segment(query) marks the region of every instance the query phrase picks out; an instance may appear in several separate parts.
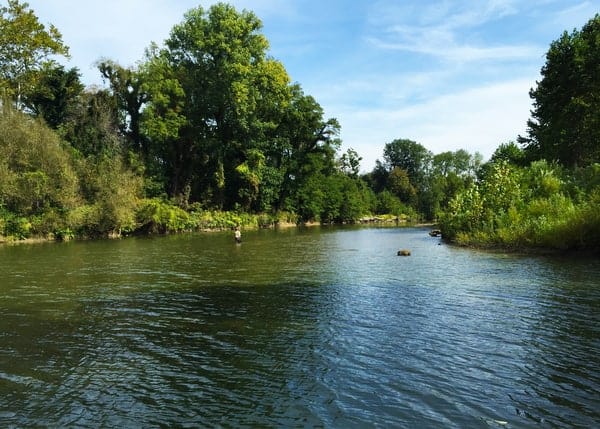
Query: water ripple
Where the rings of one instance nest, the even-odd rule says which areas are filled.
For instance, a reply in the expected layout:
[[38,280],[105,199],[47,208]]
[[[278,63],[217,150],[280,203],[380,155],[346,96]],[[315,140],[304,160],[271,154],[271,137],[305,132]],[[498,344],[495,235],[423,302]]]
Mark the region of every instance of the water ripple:
[[[572,270],[563,269],[564,261],[482,253],[436,245],[422,230],[341,230],[319,234],[277,235],[259,231],[241,246],[233,247],[226,236],[197,240],[181,238],[99,244],[75,248],[60,246],[54,264],[41,264],[49,274],[28,277],[20,266],[21,250],[12,250],[19,258],[4,257],[16,269],[0,287],[0,342],[0,420],[10,427],[345,427],[593,427],[600,419],[598,357],[600,353],[600,271],[584,261],[570,261]],[[398,258],[394,252],[400,247],[412,248],[411,258]],[[70,274],[61,277],[59,268]]]

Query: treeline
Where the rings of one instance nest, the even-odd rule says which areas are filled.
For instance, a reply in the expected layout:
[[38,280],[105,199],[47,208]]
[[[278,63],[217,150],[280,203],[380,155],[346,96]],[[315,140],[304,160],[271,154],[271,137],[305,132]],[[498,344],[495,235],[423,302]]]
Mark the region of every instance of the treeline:
[[164,232],[249,225],[260,226],[283,222],[349,223],[378,216],[412,220],[439,220],[446,238],[467,244],[556,246],[559,234],[570,234],[563,225],[580,225],[580,241],[567,247],[596,245],[598,240],[584,228],[598,227],[598,89],[598,16],[581,31],[566,34],[551,46],[541,82],[530,94],[535,101],[527,137],[500,146],[490,161],[484,164],[482,156],[462,150],[434,154],[412,139],[397,139],[384,145],[382,159],[369,174],[359,175],[361,156],[351,149],[340,155],[339,124],[334,118],[326,118],[318,102],[290,79],[283,65],[268,55],[268,42],[260,32],[262,23],[253,13],[220,3],[206,10],[200,7],[188,11],[161,47],[152,43],[135,67],[124,67],[109,58],[98,61],[98,71],[105,81],[105,88],[83,88],[77,68],[67,70],[52,59],[69,53],[57,28],[43,26],[26,3],[10,0],[0,11],[0,87],[2,98],[0,121],[0,236],[22,238],[34,235],[59,238],[104,236],[141,232]]
[[43,26],[26,3],[11,0],[0,11],[0,85],[2,100],[0,130],[0,235],[22,238],[34,235],[63,237],[78,236],[102,236],[143,231],[175,231],[211,227],[228,227],[239,223],[270,224],[283,220],[291,222],[350,222],[390,206],[387,196],[385,205],[358,175],[360,158],[352,149],[340,156],[339,124],[334,118],[324,118],[323,110],[313,97],[304,93],[300,85],[292,82],[282,64],[268,55],[268,42],[260,32],[262,22],[252,13],[219,3],[206,10],[200,7],[189,11],[161,47],[152,43],[141,61],[134,67],[124,67],[107,58],[98,62],[98,71],[105,80],[106,88],[83,88],[77,68],[67,70],[53,59],[69,53],[57,28]]

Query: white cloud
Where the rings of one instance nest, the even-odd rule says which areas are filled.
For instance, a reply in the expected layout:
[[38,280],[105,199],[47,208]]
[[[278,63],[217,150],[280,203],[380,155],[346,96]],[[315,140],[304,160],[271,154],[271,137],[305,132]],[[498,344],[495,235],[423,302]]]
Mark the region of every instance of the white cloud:
[[526,122],[530,115],[531,104],[527,93],[535,82],[527,79],[518,79],[470,89],[452,94],[440,96],[418,104],[394,109],[383,109],[379,108],[360,110],[349,109],[342,106],[336,106],[332,109],[339,113],[338,118],[342,126],[342,138],[344,142],[344,150],[352,146],[363,158],[361,165],[362,171],[370,171],[374,167],[376,159],[382,159],[384,145],[397,138],[408,138],[416,141],[435,153],[451,150],[466,149],[471,153],[480,152],[487,159],[501,143],[515,139],[517,135],[525,133]]
[[483,25],[490,21],[496,20],[516,13],[515,0],[490,0],[486,1],[476,0],[471,2],[459,1],[454,2],[453,9],[457,9],[459,13],[451,14],[438,23],[454,30],[463,29],[466,27],[475,27]]
[[395,28],[400,41],[386,41],[374,38],[368,40],[378,49],[399,50],[430,55],[455,63],[463,63],[473,61],[527,59],[539,54],[540,47],[524,45],[503,45],[484,47],[473,46],[468,44],[459,44],[453,41],[453,36],[442,31],[433,29]]
[[372,3],[369,12],[368,21],[373,28],[389,27],[399,23],[410,23],[419,27],[429,27],[433,26],[456,30],[479,26],[493,20],[518,13],[517,6],[519,2],[515,0],[440,0],[432,2],[399,2],[395,0],[379,0]]
[[[592,18],[596,14],[600,12],[600,5],[597,1],[593,2],[589,1],[583,1],[561,10],[555,15],[555,24],[562,26],[563,30],[570,32],[575,28],[579,28]],[[558,33],[556,37],[557,39],[560,35]]]
[[517,12],[511,0],[492,0],[485,2],[456,2],[444,1],[428,7],[417,16],[416,9],[395,14],[395,22],[391,22],[389,16],[381,17],[378,23],[376,19],[372,26],[372,34],[366,39],[376,48],[387,50],[397,50],[428,55],[456,63],[462,63],[471,61],[525,59],[539,53],[539,48],[528,44],[509,45],[494,43],[486,46],[483,42],[475,43],[468,40],[469,30]]

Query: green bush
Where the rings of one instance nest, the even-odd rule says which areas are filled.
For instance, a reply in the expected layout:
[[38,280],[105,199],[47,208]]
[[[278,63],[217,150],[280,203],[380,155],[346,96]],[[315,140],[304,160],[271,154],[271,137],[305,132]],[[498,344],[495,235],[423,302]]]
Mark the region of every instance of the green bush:
[[18,240],[23,240],[31,236],[31,229],[32,225],[27,218],[18,216],[8,212],[4,212],[0,225],[2,228],[1,234],[5,237],[12,238]]
[[[561,250],[570,249],[600,249],[600,186],[588,192],[574,182],[582,180],[576,175],[569,177],[557,169],[548,165],[545,161],[539,161],[509,177],[511,170],[504,167],[491,168],[483,180],[460,193],[450,201],[448,208],[440,217],[439,223],[445,238],[463,245],[490,246],[501,246],[505,248],[544,248]],[[576,199],[561,191],[575,188],[579,189]],[[587,167],[586,174],[590,175],[593,167]]]
[[8,210],[25,217],[42,213],[49,208],[70,209],[78,203],[78,179],[72,167],[70,154],[56,134],[44,124],[10,108],[1,108],[0,113],[0,200]]
[[178,232],[195,229],[198,226],[194,219],[189,213],[178,207],[165,202],[156,198],[143,200],[139,206],[136,212],[137,231],[149,233],[161,233]]

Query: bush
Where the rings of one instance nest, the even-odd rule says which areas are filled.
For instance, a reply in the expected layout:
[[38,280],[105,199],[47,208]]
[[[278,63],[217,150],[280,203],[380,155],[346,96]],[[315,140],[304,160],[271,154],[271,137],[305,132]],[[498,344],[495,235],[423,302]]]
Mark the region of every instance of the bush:
[[179,232],[194,229],[197,225],[189,213],[178,207],[165,202],[156,198],[143,200],[136,212],[137,231],[148,233],[160,233]]
[[[529,247],[557,249],[600,249],[600,185],[587,194],[585,187],[574,186],[577,176],[569,182],[566,175],[548,166],[545,161],[538,161],[511,177],[506,167],[492,168],[482,181],[458,194],[449,204],[448,208],[440,217],[440,227],[446,239],[463,245],[490,246],[501,246],[507,248],[518,248]],[[575,187],[579,189],[576,200],[560,191],[563,189],[571,189]],[[585,173],[594,175],[591,167],[587,168]]]
[[30,237],[32,225],[27,218],[16,215],[4,209],[0,209],[0,235],[5,237],[22,240]]
[[49,208],[70,209],[78,203],[78,181],[71,165],[70,153],[64,147],[57,135],[40,121],[33,120],[22,113],[6,107],[0,109],[0,200],[8,210],[22,216],[37,215]]

